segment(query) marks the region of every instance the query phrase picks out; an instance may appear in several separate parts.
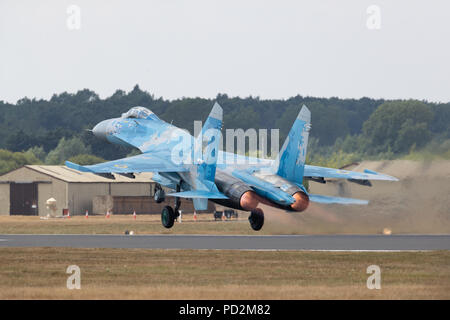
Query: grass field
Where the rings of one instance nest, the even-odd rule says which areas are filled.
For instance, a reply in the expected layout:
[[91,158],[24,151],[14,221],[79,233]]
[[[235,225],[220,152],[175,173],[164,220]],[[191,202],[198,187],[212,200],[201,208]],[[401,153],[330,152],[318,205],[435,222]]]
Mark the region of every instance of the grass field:
[[[69,219],[63,218],[42,219],[37,216],[0,216],[0,234],[122,234],[127,230],[132,230],[137,234],[245,234],[251,235],[266,234],[296,234],[333,233],[337,231],[336,224],[322,222],[318,224],[306,222],[303,224],[291,223],[296,219],[281,211],[276,214],[266,214],[266,220],[263,229],[257,232],[252,230],[248,221],[248,213],[241,213],[239,219],[221,220],[215,221],[212,214],[198,214],[195,222],[192,214],[184,214],[181,223],[176,222],[173,228],[167,229],[162,226],[160,215],[140,215],[134,220],[132,215],[113,215],[109,218],[102,216],[91,216],[87,219],[83,216],[73,216]],[[363,233],[379,233],[377,229],[368,227]],[[340,233],[352,233],[350,229]]]
[[[127,230],[132,230],[137,234],[170,234],[174,233],[181,234],[256,234],[251,229],[247,219],[247,214],[237,220],[221,221],[214,221],[212,214],[199,214],[196,223],[193,219],[193,214],[182,216],[182,223],[176,223],[172,229],[167,229],[162,226],[160,219],[160,215],[138,215],[135,221],[132,215],[114,215],[109,218],[102,216],[91,216],[87,219],[83,216],[74,216],[69,219],[65,218],[55,218],[47,220],[43,220],[36,216],[6,216],[0,217],[0,234],[122,234]],[[271,232],[270,228],[267,232]]]
[[[348,252],[256,251],[171,250],[118,249],[29,248],[0,248],[0,299],[450,299],[450,251],[422,252],[400,252],[384,253],[370,252],[352,253]],[[280,217],[268,214],[266,224],[261,232],[252,231],[244,214],[237,220],[215,222],[210,214],[198,215],[198,221],[194,221],[192,215],[186,214],[182,221],[169,230],[162,227],[159,215],[139,215],[135,221],[131,215],[113,215],[108,219],[103,216],[76,216],[69,219],[55,219],[43,220],[38,217],[12,216],[0,216],[0,234],[122,234],[127,230],[140,234],[260,234],[333,233],[341,226],[334,221],[309,220],[307,216],[299,223],[293,223],[291,216],[285,215]],[[368,265],[379,265],[382,273],[381,290],[369,290],[366,286]],[[74,264],[81,268],[81,290],[70,290],[66,289],[67,267]],[[379,233],[377,229],[369,226],[360,233]],[[351,229],[343,228],[340,233],[350,233]]]
[[[0,253],[0,299],[229,299],[421,299],[450,299],[450,252],[414,252],[376,253],[280,252],[181,250],[35,248],[34,248],[1,248]],[[373,263],[381,267],[381,290],[367,290],[366,281],[369,276],[366,272],[367,267]],[[65,287],[69,275],[65,273],[68,266],[75,264],[81,268],[81,290],[70,290]]]
[[[266,210],[265,215],[265,223],[263,229],[257,232],[252,230],[247,219],[249,213],[242,213],[237,220],[233,219],[226,221],[214,221],[212,214],[199,214],[196,222],[191,214],[183,214],[182,223],[176,222],[173,228],[167,229],[162,226],[159,215],[138,215],[135,221],[132,215],[113,215],[109,218],[102,216],[91,216],[87,219],[83,216],[74,216],[69,219],[65,218],[56,218],[44,220],[37,216],[0,216],[0,234],[122,234],[127,230],[131,230],[138,234],[238,234],[243,235],[306,234],[380,234],[383,229],[383,224],[376,225],[369,222],[357,225],[346,225],[344,221],[338,221],[314,214],[308,215],[302,213],[290,214],[281,211],[273,212]],[[395,228],[393,233],[411,233],[408,229]],[[420,233],[413,229],[413,233]]]

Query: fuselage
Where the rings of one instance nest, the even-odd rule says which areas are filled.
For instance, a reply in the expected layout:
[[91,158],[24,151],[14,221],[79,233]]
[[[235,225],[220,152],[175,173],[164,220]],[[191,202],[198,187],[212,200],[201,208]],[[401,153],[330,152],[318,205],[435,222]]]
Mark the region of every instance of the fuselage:
[[[115,144],[136,147],[144,153],[164,153],[169,154],[176,160],[194,164],[197,160],[194,148],[195,139],[190,133],[160,119],[148,109],[137,107],[122,115],[122,117],[105,120],[97,124],[92,130],[94,135]],[[303,186],[292,183],[274,174],[271,169],[273,160],[245,156],[219,150],[217,162],[217,171],[222,173],[217,176],[221,177],[228,176],[243,182],[257,194],[258,199],[249,199],[251,203],[258,201],[285,209],[299,211],[294,208],[297,198],[295,194],[304,190]],[[181,173],[161,173],[154,176],[154,180],[167,187],[173,188],[183,177]],[[225,200],[218,200],[219,203],[232,207],[234,206]],[[215,183],[219,186],[225,182],[216,179]],[[190,188],[186,184],[184,188]]]

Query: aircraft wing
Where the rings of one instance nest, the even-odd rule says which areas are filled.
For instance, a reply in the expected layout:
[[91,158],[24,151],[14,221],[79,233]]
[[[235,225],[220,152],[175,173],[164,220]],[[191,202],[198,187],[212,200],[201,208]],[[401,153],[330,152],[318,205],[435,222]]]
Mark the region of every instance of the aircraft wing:
[[182,172],[187,171],[190,169],[182,164],[175,164],[170,160],[170,156],[166,156],[162,153],[157,155],[145,153],[139,155],[93,165],[82,166],[68,161],[65,163],[67,167],[83,172],[104,173],[128,173],[151,172]]
[[309,165],[305,165],[304,174],[305,177],[330,178],[344,179],[363,180],[377,180],[398,181],[398,179],[394,177],[369,170],[364,170],[364,172],[360,172],[350,171],[339,169],[315,166]]

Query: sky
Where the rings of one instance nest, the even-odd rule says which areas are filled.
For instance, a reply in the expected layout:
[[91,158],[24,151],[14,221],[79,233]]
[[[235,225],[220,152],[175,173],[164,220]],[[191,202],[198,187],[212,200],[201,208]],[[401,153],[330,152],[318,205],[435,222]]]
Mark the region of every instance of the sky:
[[376,0],[267,1],[263,0],[172,0],[128,1],[100,0],[93,1],[59,0],[0,0],[0,100],[13,103],[24,97],[49,99],[55,93],[68,92],[72,93],[85,88],[95,91],[104,99],[119,89],[129,91],[136,85],[158,97],[173,99],[184,97],[198,97],[213,98],[219,93],[243,97],[258,96],[264,99],[282,99],[297,95],[318,97],[407,99],[411,98],[439,102],[450,102],[450,1]]

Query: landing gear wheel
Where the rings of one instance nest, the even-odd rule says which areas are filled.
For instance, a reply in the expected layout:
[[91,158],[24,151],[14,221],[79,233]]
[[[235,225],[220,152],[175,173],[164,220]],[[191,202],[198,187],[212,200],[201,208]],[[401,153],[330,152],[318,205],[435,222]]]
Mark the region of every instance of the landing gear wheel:
[[161,217],[162,225],[166,228],[171,228],[174,224],[174,223],[176,216],[174,211],[172,207],[168,206],[165,206],[162,211],[161,213]]
[[249,219],[250,225],[253,230],[258,231],[263,227],[264,221],[264,215],[263,210],[259,208],[256,208],[252,210],[250,215],[248,219]]

